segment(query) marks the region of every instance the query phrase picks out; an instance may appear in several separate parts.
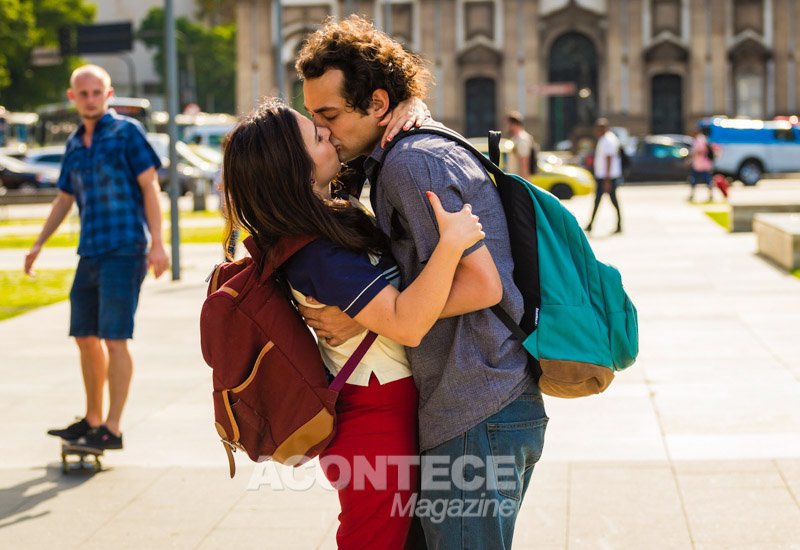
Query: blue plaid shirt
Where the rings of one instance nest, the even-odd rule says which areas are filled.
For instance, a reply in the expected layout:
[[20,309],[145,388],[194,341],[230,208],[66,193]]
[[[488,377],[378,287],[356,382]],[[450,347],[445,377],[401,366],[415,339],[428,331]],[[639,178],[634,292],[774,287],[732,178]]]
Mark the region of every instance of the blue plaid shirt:
[[150,235],[146,221],[142,191],[137,181],[137,176],[149,168],[161,166],[158,156],[146,139],[143,127],[139,122],[116,114],[111,110],[98,120],[93,134],[91,147],[85,147],[82,140],[85,129],[83,123],[68,139],[58,184],[60,190],[74,196],[80,212],[81,228],[78,250],[79,256],[90,257],[110,253],[121,255],[142,254],[146,251]]

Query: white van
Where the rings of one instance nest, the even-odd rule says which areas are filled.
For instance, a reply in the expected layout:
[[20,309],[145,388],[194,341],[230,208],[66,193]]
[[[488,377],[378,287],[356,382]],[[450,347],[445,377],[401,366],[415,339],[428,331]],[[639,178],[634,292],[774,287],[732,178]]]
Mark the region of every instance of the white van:
[[224,137],[234,128],[235,122],[220,124],[198,125],[187,127],[183,134],[183,141],[189,144],[197,144],[204,145],[219,150],[222,148],[222,144]]
[[700,125],[708,137],[715,150],[714,170],[723,174],[735,177],[747,185],[755,185],[764,173],[781,173],[800,172],[800,127],[783,120],[770,121],[743,119],[730,119],[723,117],[702,120]]

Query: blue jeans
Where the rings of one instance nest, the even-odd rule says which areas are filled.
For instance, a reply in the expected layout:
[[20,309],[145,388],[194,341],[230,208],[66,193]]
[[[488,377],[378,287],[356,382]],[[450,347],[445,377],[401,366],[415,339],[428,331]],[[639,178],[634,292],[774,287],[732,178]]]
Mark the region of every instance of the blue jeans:
[[416,512],[422,522],[428,549],[478,549],[497,550],[511,547],[516,518],[536,463],[541,456],[547,422],[542,396],[537,386],[532,383],[523,394],[500,411],[463,434],[423,453],[420,497],[417,502]]

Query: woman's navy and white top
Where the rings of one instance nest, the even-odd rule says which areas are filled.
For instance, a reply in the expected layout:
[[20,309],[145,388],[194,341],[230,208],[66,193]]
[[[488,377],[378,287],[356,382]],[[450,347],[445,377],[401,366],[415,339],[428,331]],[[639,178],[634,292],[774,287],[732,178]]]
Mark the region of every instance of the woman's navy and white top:
[[[398,289],[400,274],[397,266],[389,256],[381,257],[353,252],[324,239],[317,239],[292,256],[285,264],[285,273],[295,299],[302,305],[320,308],[326,305],[337,306],[351,317],[355,316],[389,284]],[[411,376],[411,371],[404,347],[390,339],[379,335],[346,383],[367,387],[372,373],[383,384]],[[332,347],[323,339],[319,339],[319,347],[326,366],[335,376],[366,335],[365,331],[339,346]],[[307,300],[309,296],[324,305],[309,304]]]

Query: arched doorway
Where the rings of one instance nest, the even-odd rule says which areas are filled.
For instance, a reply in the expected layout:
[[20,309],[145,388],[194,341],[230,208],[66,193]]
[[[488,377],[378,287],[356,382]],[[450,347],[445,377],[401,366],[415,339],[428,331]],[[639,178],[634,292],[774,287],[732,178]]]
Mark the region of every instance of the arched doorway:
[[682,103],[683,91],[683,80],[680,75],[672,74],[657,74],[651,80],[651,126],[650,130],[652,134],[683,134],[683,107]]
[[496,86],[494,78],[478,77],[468,79],[465,84],[465,92],[466,98],[465,102],[466,112],[465,137],[487,137],[488,131],[495,128],[496,120]]
[[572,139],[574,131],[589,132],[597,116],[598,99],[597,94],[597,51],[592,41],[585,35],[575,32],[562,34],[551,46],[548,61],[548,82],[571,82],[576,84],[576,95],[549,97],[549,133],[551,145],[567,139]]

